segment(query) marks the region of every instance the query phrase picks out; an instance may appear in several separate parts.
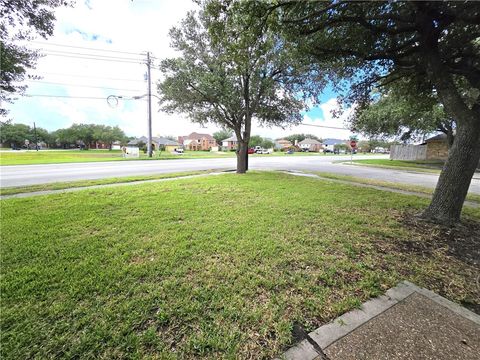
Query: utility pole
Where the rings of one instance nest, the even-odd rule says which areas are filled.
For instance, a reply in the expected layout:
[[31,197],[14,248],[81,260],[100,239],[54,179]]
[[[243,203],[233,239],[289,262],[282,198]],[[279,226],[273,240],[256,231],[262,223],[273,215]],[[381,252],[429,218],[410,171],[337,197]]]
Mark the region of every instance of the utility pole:
[[34,133],[35,141],[36,151],[38,151],[39,150],[38,145],[38,141],[36,127],[35,122],[33,123],[34,127]]
[[148,157],[152,158],[152,121],[151,100],[151,65],[150,52],[147,52],[147,69],[148,93],[147,92],[148,99],[148,138],[147,151]]

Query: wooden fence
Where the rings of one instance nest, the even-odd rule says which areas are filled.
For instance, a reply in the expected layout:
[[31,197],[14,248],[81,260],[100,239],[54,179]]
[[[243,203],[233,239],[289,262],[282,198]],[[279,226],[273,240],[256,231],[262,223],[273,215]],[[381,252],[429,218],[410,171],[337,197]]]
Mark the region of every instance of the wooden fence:
[[427,154],[427,145],[392,145],[390,149],[390,160],[426,160]]

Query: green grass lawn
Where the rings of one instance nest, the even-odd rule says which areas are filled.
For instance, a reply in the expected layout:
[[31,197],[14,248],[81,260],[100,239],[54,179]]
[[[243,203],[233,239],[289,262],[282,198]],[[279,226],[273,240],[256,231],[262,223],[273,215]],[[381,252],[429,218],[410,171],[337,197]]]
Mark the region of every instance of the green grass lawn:
[[358,164],[378,167],[391,168],[399,168],[407,170],[422,170],[430,172],[438,172],[442,169],[443,163],[442,161],[408,161],[400,160],[378,159],[367,159],[365,160],[355,160],[352,162]]
[[[480,293],[474,285],[479,273],[478,268],[452,254],[449,247],[433,237],[442,235],[441,228],[433,227],[425,231],[404,223],[404,213],[417,211],[426,205],[425,199],[278,173],[252,172],[246,175],[229,174],[170,182],[82,191],[71,193],[1,201],[1,345],[2,359],[47,358],[152,358],[173,359],[272,358],[293,344],[292,325],[297,322],[309,331],[381,293],[401,280],[407,279],[465,305],[478,305]],[[480,219],[480,210],[464,209],[468,218]]]
[[[120,150],[115,150],[111,151],[105,150],[45,150],[37,151],[32,150],[28,151],[0,151],[0,165],[20,165],[61,163],[84,162],[113,161],[153,160],[187,159],[206,158],[213,158],[236,157],[235,152],[219,152],[197,151],[187,151],[181,155],[163,151],[155,154],[152,158],[148,158],[147,155],[142,153],[139,158],[123,158]],[[323,156],[323,153],[296,153],[287,155],[282,152],[273,152],[275,153],[262,155],[258,154],[249,155],[254,157],[269,156]]]

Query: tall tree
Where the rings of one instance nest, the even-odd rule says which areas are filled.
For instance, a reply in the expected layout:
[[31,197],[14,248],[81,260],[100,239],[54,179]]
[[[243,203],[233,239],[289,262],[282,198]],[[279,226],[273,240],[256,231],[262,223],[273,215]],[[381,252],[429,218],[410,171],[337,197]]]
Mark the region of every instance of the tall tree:
[[320,142],[322,142],[322,139],[312,134],[305,134],[301,133],[303,134],[293,134],[283,138],[284,139],[289,141],[293,144],[295,144],[295,141],[300,142],[307,138],[314,139]]
[[282,15],[288,39],[299,45],[311,60],[330,68],[338,90],[349,84],[349,93],[342,99],[346,105],[356,104],[361,109],[372,100],[372,88],[398,81],[407,82],[411,94],[419,97],[436,95],[449,116],[456,120],[456,135],[446,163],[441,173],[430,205],[423,213],[425,218],[445,222],[457,222],[460,218],[461,211],[472,177],[480,159],[480,43],[480,6],[474,1],[452,2],[414,1],[355,2],[333,0],[316,2],[304,1],[282,3],[279,10]]
[[45,39],[53,34],[54,22],[54,9],[58,7],[71,5],[71,1],[61,0],[46,0],[28,1],[2,0],[0,3],[0,77],[1,81],[0,86],[0,115],[5,116],[7,112],[1,104],[4,101],[11,102],[15,94],[20,94],[25,90],[26,86],[22,84],[27,70],[28,69],[34,68],[39,55],[38,51],[33,50],[22,44],[21,41],[32,40],[38,35]]
[[398,97],[393,92],[382,96],[360,111],[356,111],[350,120],[352,129],[365,135],[371,137],[395,138],[404,142],[417,139],[433,132],[441,132],[447,135],[448,143],[450,147],[453,143],[455,126],[455,122],[444,110],[440,104],[433,104],[425,106],[407,98]]
[[299,123],[302,119],[301,111],[306,108],[303,100],[318,86],[301,74],[312,74],[308,71],[297,71],[305,65],[295,60],[293,53],[294,47],[287,48],[278,35],[278,29],[272,31],[270,20],[257,14],[265,14],[268,4],[261,2],[238,2],[213,0],[203,2],[198,13],[191,12],[182,22],[180,27],[173,28],[170,33],[173,47],[183,55],[179,58],[167,59],[160,64],[165,79],[158,86],[164,111],[186,113],[192,121],[203,124],[209,122],[231,129],[237,137],[237,173],[245,173],[248,168],[248,147],[253,119],[267,126],[282,126],[293,123]]
[[20,147],[24,145],[26,140],[33,141],[32,131],[31,127],[27,125],[23,124],[13,124],[9,121],[4,122],[0,122],[0,142],[5,146]]

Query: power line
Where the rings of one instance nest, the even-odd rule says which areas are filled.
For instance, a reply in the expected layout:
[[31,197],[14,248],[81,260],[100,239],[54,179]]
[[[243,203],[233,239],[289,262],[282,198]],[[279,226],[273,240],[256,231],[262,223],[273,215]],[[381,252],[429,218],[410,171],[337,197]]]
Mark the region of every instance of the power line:
[[141,92],[141,90],[137,89],[133,89],[115,88],[109,87],[97,86],[78,84],[64,83],[52,82],[37,80],[26,80],[26,81],[34,83],[38,83],[54,85],[59,85],[70,86],[79,87],[94,88],[112,90],[130,91]]
[[140,61],[142,60],[136,61],[118,60],[102,58],[92,57],[82,56],[78,56],[64,55],[60,54],[46,53],[48,55],[53,56],[57,56],[71,58],[82,59],[93,60],[97,60],[113,62],[128,63],[135,64],[139,64],[143,63]]
[[112,59],[125,60],[138,61],[142,61],[145,59],[141,58],[136,58],[120,56],[116,56],[104,55],[89,53],[83,53],[79,52],[67,51],[44,49],[45,50],[38,49],[38,51],[42,52],[42,51],[46,53],[47,54],[53,54],[57,55],[58,54],[75,55],[86,56],[98,58]]
[[145,80],[131,79],[120,78],[104,77],[99,76],[83,75],[68,74],[62,73],[48,72],[44,72],[42,73],[47,75],[64,76],[68,77],[87,78],[98,79],[109,80],[122,81],[141,82],[145,82]]
[[130,52],[111,50],[104,49],[100,49],[85,47],[77,46],[62,44],[45,42],[35,41],[31,41],[31,43],[34,43],[42,45],[48,45],[60,47],[73,48],[80,49],[97,51],[104,52],[119,53],[123,54],[136,55],[143,55],[145,54],[139,53]]
[[[82,96],[59,95],[40,94],[26,94],[23,96],[28,97],[38,97],[57,98],[62,98],[81,99],[91,99],[104,100],[105,102],[106,98],[104,97]],[[134,99],[124,98],[124,100],[132,100]]]
[[58,95],[40,94],[25,94],[25,97],[38,97],[57,98],[66,98],[85,99],[100,99],[105,100],[105,98],[103,97],[82,96],[76,96],[62,95]]
[[327,126],[321,125],[310,124],[300,123],[302,124],[298,124],[300,125],[316,127],[326,128],[335,129],[345,130],[349,130],[351,129],[340,127]]

